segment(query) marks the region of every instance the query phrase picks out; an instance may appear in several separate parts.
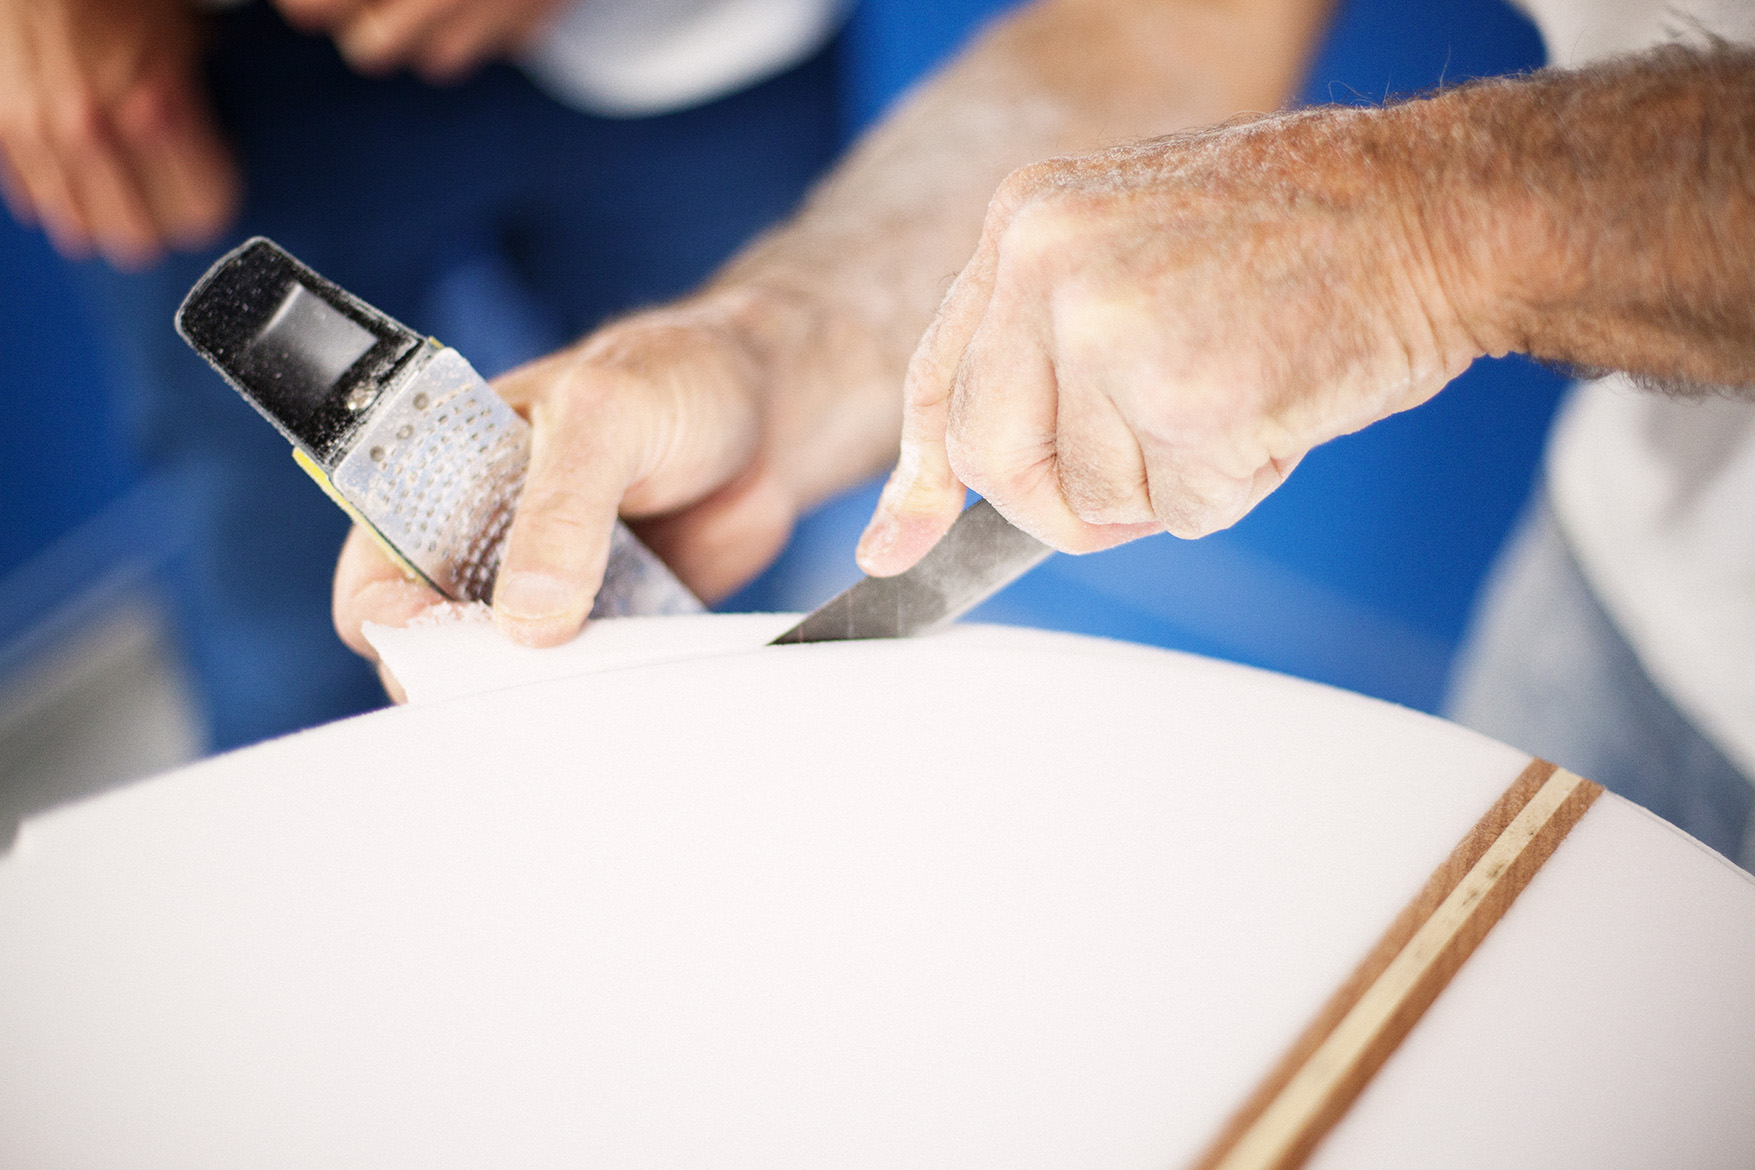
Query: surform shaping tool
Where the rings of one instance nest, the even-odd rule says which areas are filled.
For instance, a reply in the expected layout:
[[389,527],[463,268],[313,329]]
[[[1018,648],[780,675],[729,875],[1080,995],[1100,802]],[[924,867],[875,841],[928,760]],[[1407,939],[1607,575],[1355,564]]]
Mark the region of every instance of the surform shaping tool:
[[[221,258],[192,289],[175,317],[179,334],[293,443],[295,461],[409,572],[455,601],[489,600],[530,457],[530,426],[497,395],[458,352],[412,330],[312,271],[274,243],[258,236]],[[699,612],[703,606],[620,521],[615,525],[606,576],[590,616]]]

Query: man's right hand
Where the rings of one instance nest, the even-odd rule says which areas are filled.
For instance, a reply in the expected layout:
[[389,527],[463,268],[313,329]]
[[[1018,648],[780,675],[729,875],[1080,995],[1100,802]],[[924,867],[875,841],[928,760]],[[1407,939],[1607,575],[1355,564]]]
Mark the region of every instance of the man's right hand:
[[198,84],[199,20],[186,0],[0,0],[0,187],[16,219],[41,224],[60,252],[75,259],[97,252],[122,269],[143,267],[167,249],[208,243],[229,222],[238,201],[240,181]]

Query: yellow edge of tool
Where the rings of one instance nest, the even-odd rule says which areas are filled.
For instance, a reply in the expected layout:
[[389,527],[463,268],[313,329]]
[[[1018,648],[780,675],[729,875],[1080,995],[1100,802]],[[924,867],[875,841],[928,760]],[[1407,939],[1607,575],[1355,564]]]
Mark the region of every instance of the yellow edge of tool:
[[294,447],[291,452],[294,460],[318,485],[330,499],[370,534],[381,549],[403,572],[409,579],[432,586],[432,582],[401,553],[353,504],[340,494],[324,470],[301,449]]

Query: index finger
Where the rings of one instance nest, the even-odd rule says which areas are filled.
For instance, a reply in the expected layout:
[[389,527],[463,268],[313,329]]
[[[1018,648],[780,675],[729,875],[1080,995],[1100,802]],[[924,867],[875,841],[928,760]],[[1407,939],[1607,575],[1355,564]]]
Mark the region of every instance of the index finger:
[[446,600],[430,587],[412,578],[382,550],[376,537],[364,527],[356,524],[349,534],[338,560],[333,588],[332,611],[337,634],[353,651],[374,662],[378,655],[364,637],[362,627],[367,620],[380,625],[401,627],[432,606]]
[[950,404],[963,354],[985,315],[992,294],[997,263],[997,239],[1003,229],[995,227],[992,214],[974,256],[953,283],[909,364],[903,391],[904,407],[899,458],[855,553],[860,567],[873,575],[895,575],[914,565],[944,534],[962,511],[965,489],[952,471],[946,446]]

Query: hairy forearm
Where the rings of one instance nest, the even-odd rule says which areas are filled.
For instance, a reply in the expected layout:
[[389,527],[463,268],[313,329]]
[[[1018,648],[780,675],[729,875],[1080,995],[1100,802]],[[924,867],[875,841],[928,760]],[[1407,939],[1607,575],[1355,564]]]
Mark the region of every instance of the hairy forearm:
[[1672,47],[1575,71],[1546,70],[1525,78],[1471,86],[1385,114],[1413,134],[1407,163],[1441,280],[1482,353],[1521,352],[1583,370],[1624,370],[1649,386],[1685,393],[1716,389],[1755,394],[1755,53],[1743,48],[1687,49]]
[[1028,162],[1280,106],[1292,92],[1326,12],[1327,0],[1244,0],[1228,4],[1185,0],[1045,0],[995,25],[953,64],[914,92],[839,165],[791,220],[754,243],[721,273],[704,296],[734,307],[760,351],[772,421],[769,447],[804,504],[882,466],[893,454],[900,413],[899,389],[908,358],[946,289],[979,237],[987,202],[1005,175]]

